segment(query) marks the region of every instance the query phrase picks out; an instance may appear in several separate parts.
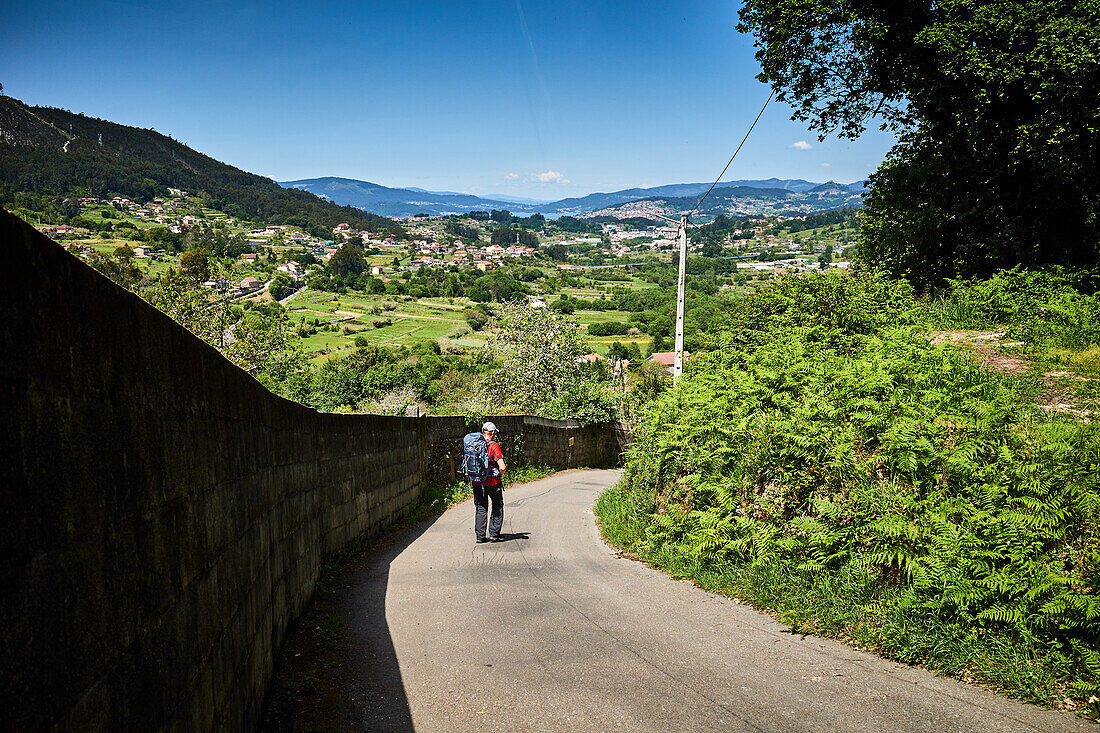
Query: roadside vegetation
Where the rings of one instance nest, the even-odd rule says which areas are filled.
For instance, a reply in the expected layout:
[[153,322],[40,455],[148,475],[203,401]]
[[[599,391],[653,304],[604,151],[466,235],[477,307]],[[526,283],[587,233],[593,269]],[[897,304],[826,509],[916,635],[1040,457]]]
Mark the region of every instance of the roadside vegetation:
[[795,0],[746,0],[738,30],[755,35],[762,80],[821,136],[857,137],[872,123],[895,132],[899,142],[868,181],[869,191],[855,220],[829,221],[828,226],[859,227],[851,249],[862,266],[847,277],[827,273],[779,279],[745,296],[731,308],[721,333],[689,364],[681,381],[641,410],[623,481],[600,498],[596,510],[606,537],[628,554],[773,613],[796,632],[822,634],[1033,701],[1100,718],[1100,298],[1097,202],[1100,198],[1095,57],[1100,49],[1096,3],[1004,0],[950,3],[802,3]]
[[[697,584],[772,611],[796,632],[823,634],[1041,703],[1100,715],[1100,442],[1090,355],[1097,351],[1100,299],[1073,288],[1074,279],[1057,270],[1037,273],[1005,272],[988,281],[958,282],[938,296],[917,300],[905,282],[866,272],[856,277],[828,274],[780,280],[737,302],[716,348],[691,362],[681,383],[657,396],[638,425],[622,484],[602,496],[596,508],[606,537],[627,552]],[[981,329],[1010,337],[1010,356],[1038,366],[1008,376],[989,369],[970,348],[935,342],[930,332],[945,328]],[[1050,410],[1037,403],[1036,371],[1055,360],[1081,385],[1073,410]]]

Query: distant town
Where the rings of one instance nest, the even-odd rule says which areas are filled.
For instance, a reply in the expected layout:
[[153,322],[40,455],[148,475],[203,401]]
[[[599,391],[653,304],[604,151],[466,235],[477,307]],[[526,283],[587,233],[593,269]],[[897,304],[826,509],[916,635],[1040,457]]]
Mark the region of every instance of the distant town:
[[[397,219],[406,236],[358,230],[343,222],[332,229],[330,238],[321,238],[289,225],[254,226],[201,206],[200,200],[179,189],[169,189],[168,195],[140,203],[119,196],[111,199],[80,198],[82,218],[99,226],[39,225],[38,230],[65,244],[82,258],[97,250],[127,244],[137,260],[170,260],[171,254],[166,248],[127,239],[127,234],[160,227],[178,236],[210,226],[242,239],[248,250],[237,256],[245,274],[235,280],[219,274],[204,282],[207,288],[229,289],[238,295],[263,287],[267,280],[247,271],[247,266],[276,259],[275,271],[284,273],[297,283],[307,281],[312,269],[321,268],[343,245],[358,244],[371,254],[369,274],[384,280],[402,272],[422,268],[471,268],[484,272],[509,264],[540,260],[564,271],[616,267],[670,259],[679,246],[677,227],[663,224],[640,226],[624,222],[599,224],[599,233],[558,232],[549,219],[535,246],[515,242],[500,244],[485,241],[497,227],[475,216],[419,216]],[[751,228],[729,230],[722,256],[738,258],[741,270],[781,274],[813,266],[812,256],[835,251],[827,266],[843,268],[849,266],[841,252],[855,243],[843,237],[785,234],[776,231],[778,225],[795,217],[773,217],[750,220]],[[455,236],[447,232],[447,223],[456,224],[467,236]],[[295,253],[309,253],[311,263],[300,262]],[[688,244],[693,253],[704,247],[698,240]],[[101,226],[110,221],[109,235]],[[778,257],[783,252],[797,255]]]

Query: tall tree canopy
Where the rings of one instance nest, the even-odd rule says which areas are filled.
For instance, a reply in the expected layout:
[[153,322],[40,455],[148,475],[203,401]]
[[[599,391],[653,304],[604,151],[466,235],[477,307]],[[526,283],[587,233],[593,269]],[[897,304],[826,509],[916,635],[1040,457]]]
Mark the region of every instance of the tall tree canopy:
[[1060,264],[1089,267],[1098,265],[1100,221],[1100,0],[918,0],[902,3],[883,3],[870,0],[745,0],[738,29],[756,35],[761,80],[771,84],[781,99],[822,136],[857,137],[872,120],[899,134],[899,143],[871,179],[871,191],[862,214],[863,255],[921,286],[935,284],[944,278],[985,274],[1002,266]]

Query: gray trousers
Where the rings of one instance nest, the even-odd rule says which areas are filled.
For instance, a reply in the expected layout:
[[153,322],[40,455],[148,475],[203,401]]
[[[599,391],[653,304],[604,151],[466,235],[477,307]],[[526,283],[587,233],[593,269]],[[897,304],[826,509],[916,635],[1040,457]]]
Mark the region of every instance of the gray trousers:
[[[476,537],[480,539],[486,537],[486,523],[488,514],[488,536],[493,537],[499,536],[503,524],[504,510],[502,484],[487,488],[478,483],[472,483],[472,489],[475,507],[475,520],[474,529]],[[489,515],[489,505],[492,500],[492,511]]]

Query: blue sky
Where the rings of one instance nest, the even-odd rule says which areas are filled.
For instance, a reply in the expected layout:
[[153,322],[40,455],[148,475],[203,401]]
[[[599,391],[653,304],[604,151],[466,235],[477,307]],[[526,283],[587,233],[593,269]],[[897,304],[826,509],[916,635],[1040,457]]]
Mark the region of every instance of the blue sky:
[[[751,39],[735,32],[738,3],[704,0],[664,3],[584,1],[394,2],[238,3],[42,2],[0,4],[0,79],[6,94],[33,104],[53,106],[163,132],[215,158],[278,180],[334,175],[398,186],[551,199],[630,187],[714,180],[770,92],[758,80]],[[874,171],[894,139],[874,129],[855,142],[831,138],[821,142],[773,101],[725,178],[799,178],[851,182]]]

